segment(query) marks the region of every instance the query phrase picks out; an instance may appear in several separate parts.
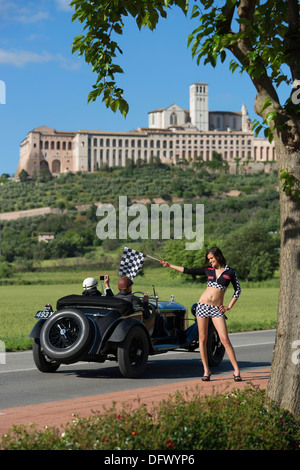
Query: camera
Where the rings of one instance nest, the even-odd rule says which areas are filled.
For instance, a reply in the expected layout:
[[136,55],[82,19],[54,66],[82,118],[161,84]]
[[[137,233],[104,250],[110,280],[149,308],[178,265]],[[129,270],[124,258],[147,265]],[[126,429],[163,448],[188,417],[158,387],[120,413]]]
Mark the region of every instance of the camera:
[[104,280],[104,277],[106,276],[102,275],[100,276],[100,280]]

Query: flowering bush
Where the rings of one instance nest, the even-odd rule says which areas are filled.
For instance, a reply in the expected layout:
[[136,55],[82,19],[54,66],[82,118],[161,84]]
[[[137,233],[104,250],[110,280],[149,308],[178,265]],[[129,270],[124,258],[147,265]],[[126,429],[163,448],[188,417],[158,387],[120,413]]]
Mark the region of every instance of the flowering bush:
[[63,433],[56,428],[45,427],[42,431],[33,426],[26,428],[22,426],[14,427],[7,435],[1,436],[0,449],[43,449],[62,450],[66,449],[128,450],[163,450],[167,451],[190,450],[295,450],[300,448],[300,423],[287,412],[280,409],[266,398],[264,390],[248,385],[243,390],[235,389],[227,393],[202,396],[201,391],[178,393],[161,402],[150,410],[144,404],[134,410],[124,404],[121,410],[114,405],[111,409],[101,412],[94,412],[89,418],[75,418],[67,424]]

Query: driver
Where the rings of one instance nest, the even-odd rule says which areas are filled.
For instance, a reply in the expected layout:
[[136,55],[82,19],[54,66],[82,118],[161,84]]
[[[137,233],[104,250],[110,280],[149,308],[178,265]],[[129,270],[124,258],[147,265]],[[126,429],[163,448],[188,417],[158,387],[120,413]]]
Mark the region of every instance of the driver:
[[149,299],[148,294],[144,293],[143,299],[142,300],[138,297],[132,294],[132,288],[133,282],[128,276],[122,276],[118,281],[118,286],[119,292],[114,296],[121,299],[132,303],[133,307],[142,307],[143,311],[144,318],[147,319],[150,317],[151,313],[149,309],[148,301]]
[[[82,295],[89,296],[100,296],[103,294],[97,289],[98,283],[98,282],[95,278],[89,277],[90,278],[86,278],[83,282],[83,289]],[[105,274],[104,278],[104,282],[106,287],[105,290],[105,295],[108,296],[114,296],[113,292],[110,287],[109,282],[109,276]]]

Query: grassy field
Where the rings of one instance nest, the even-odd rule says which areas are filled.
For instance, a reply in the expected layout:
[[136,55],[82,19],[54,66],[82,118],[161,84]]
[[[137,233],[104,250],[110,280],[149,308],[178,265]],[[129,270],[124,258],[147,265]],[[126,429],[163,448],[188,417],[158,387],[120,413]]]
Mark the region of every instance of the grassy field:
[[[35,322],[34,315],[36,311],[43,308],[46,303],[51,303],[55,309],[57,299],[63,296],[71,294],[82,294],[82,282],[85,277],[92,276],[99,278],[99,272],[63,272],[41,273],[35,273],[26,273],[24,280],[33,284],[23,285],[0,286],[1,303],[0,326],[0,340],[4,341],[7,351],[30,348],[32,343],[28,336]],[[278,293],[277,279],[272,282],[258,285],[246,286],[242,283],[242,294],[235,306],[228,314],[228,328],[230,332],[276,328]],[[148,268],[143,277],[139,276],[135,279],[134,290],[152,293],[152,284],[154,283],[158,295],[161,300],[169,300],[173,294],[176,301],[184,305],[190,313],[190,306],[199,299],[199,295],[206,285],[195,283],[191,284],[185,276],[179,276],[172,280],[168,271],[161,268]],[[107,273],[111,276],[111,288],[117,293],[117,282],[118,276],[114,273]],[[225,304],[229,303],[233,290],[229,288],[225,297]],[[36,284],[40,280],[41,284]]]

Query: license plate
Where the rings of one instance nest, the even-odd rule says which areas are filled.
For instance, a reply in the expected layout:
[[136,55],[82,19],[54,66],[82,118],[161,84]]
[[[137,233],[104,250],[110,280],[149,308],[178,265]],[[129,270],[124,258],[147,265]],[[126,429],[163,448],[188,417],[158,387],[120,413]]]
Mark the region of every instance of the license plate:
[[45,319],[50,317],[51,316],[53,312],[51,311],[45,310],[41,310],[36,313],[35,318],[41,318]]

